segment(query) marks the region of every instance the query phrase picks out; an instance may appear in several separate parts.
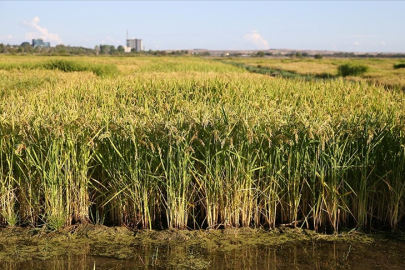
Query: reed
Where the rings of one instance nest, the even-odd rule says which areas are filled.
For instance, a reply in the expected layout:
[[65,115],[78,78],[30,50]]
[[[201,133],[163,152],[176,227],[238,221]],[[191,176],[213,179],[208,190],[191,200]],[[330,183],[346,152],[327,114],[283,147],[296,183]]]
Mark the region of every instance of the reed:
[[[331,81],[311,81],[277,78],[248,73],[243,69],[209,60],[184,58],[161,58],[161,64],[154,57],[134,74],[123,73],[114,77],[100,77],[88,72],[67,73],[56,70],[30,69],[2,69],[0,106],[0,223],[9,226],[45,226],[53,231],[73,223],[90,222],[111,225],[124,225],[139,228],[204,228],[260,226],[273,227],[288,223],[321,231],[328,229],[338,231],[343,227],[360,229],[381,228],[397,229],[404,222],[405,210],[405,163],[404,94],[365,83],[353,83],[338,79]],[[93,64],[112,64],[116,59],[95,59]],[[136,65],[139,60],[130,58],[122,67]]]

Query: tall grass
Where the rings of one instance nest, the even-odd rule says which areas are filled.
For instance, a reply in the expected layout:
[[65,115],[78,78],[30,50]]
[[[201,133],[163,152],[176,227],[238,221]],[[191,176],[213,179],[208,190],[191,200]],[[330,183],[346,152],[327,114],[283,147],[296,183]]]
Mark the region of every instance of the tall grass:
[[[338,230],[343,227],[363,229],[378,228],[396,229],[404,222],[405,210],[405,158],[404,113],[405,98],[403,93],[386,91],[382,88],[364,83],[353,84],[342,80],[312,82],[277,78],[248,73],[228,65],[202,60],[193,68],[180,68],[183,59],[176,59],[177,63],[173,69],[163,63],[159,73],[145,70],[135,75],[105,78],[75,73],[54,73],[54,81],[45,80],[31,88],[22,88],[14,83],[4,83],[4,93],[0,100],[0,222],[4,225],[46,226],[53,230],[79,222],[89,222],[145,228],[214,228],[230,226],[276,226],[289,223],[322,231],[326,229]],[[33,75],[46,78],[52,71],[10,70],[5,72],[8,81],[31,80]],[[209,65],[214,66],[220,72],[210,72]]]

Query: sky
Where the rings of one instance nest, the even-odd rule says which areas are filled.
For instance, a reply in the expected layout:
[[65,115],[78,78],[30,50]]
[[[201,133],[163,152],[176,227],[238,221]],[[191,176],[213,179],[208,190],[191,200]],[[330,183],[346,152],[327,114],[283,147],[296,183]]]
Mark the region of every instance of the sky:
[[405,52],[405,1],[185,1],[7,1],[1,0],[0,5],[0,43],[9,44],[20,44],[25,41],[31,42],[32,38],[42,38],[53,46],[60,44],[93,48],[98,44],[125,45],[127,29],[131,38],[141,38],[146,50],[198,49],[221,50],[252,50],[281,49],[347,51],[360,52]]

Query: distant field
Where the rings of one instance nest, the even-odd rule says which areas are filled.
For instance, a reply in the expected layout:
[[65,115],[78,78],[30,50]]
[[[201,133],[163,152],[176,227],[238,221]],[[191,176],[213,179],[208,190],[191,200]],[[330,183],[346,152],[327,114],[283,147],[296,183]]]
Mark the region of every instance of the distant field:
[[243,63],[249,65],[266,67],[294,72],[299,74],[312,75],[329,74],[333,76],[337,76],[337,69],[339,65],[350,63],[353,63],[365,65],[369,67],[369,71],[364,74],[361,78],[353,77],[347,79],[356,80],[362,79],[368,81],[393,87],[405,89],[405,68],[399,69],[394,69],[393,65],[404,62],[403,60],[395,59],[343,59],[339,58],[333,59],[329,58],[321,59],[310,59],[306,58],[300,59],[254,58],[232,58],[225,61],[232,62]]
[[[403,92],[387,90],[382,86],[342,79],[319,81],[292,80],[249,73],[244,69],[211,59],[188,57],[46,57],[0,56],[0,225],[45,227],[51,230],[82,222],[111,225],[124,225],[136,228],[168,228],[273,227],[283,224],[303,226],[319,231],[347,228],[398,228],[405,220],[405,96]],[[350,60],[305,60],[231,59],[251,65],[262,65],[302,72],[335,74],[337,66]],[[404,70],[392,70],[393,60],[357,60],[371,67],[364,79],[392,80],[396,83],[403,83]]]

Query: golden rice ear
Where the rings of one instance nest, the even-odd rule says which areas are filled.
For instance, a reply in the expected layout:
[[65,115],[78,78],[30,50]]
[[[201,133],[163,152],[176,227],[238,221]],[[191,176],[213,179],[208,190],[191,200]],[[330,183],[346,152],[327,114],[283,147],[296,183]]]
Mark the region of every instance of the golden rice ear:
[[[336,78],[336,66],[344,63],[340,60],[309,61],[285,59],[247,58],[213,60],[209,58],[179,57],[89,58],[53,59],[38,57],[23,57],[3,56],[0,62],[0,225],[15,226],[43,226],[47,230],[57,230],[67,225],[90,222],[98,224],[123,225],[135,228],[170,228],[187,229],[260,226],[273,228],[277,226],[307,227],[321,232],[340,230],[344,227],[362,229],[383,227],[395,230],[403,222],[405,213],[403,177],[405,168],[404,134],[404,93],[379,85],[392,79],[401,84],[400,79],[390,75],[374,84],[371,77]],[[116,69],[112,76],[99,75]],[[277,71],[277,79],[266,76]]]

